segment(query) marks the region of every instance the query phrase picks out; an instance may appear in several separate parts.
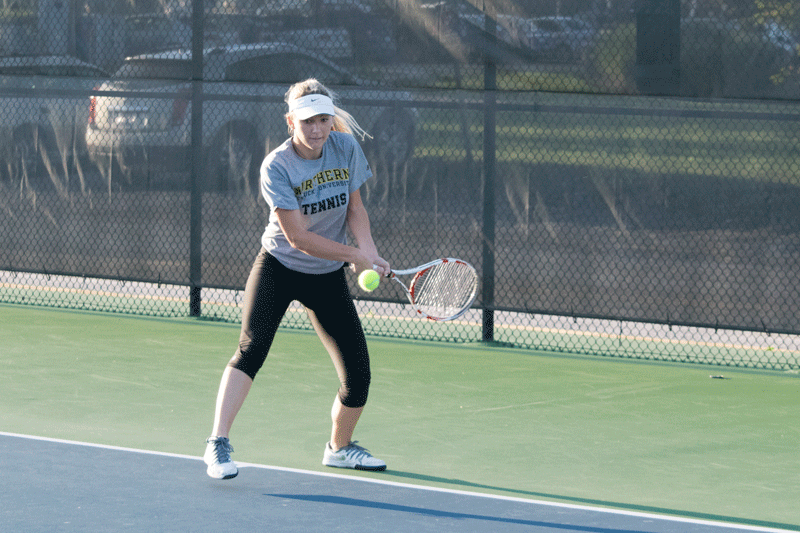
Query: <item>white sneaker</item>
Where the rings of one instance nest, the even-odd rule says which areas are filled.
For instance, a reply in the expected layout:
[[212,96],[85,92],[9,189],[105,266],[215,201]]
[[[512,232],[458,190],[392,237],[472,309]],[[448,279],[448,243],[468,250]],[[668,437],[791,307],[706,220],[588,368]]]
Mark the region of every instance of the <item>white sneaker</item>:
[[211,436],[207,440],[207,447],[204,456],[204,462],[208,465],[207,474],[211,477],[217,479],[229,479],[238,476],[238,469],[229,454],[234,451],[231,445],[228,438]]
[[374,457],[364,448],[356,444],[357,440],[336,451],[332,450],[330,442],[327,442],[322,463],[326,466],[341,468],[350,468],[359,470],[376,471],[382,471],[386,469],[386,463]]

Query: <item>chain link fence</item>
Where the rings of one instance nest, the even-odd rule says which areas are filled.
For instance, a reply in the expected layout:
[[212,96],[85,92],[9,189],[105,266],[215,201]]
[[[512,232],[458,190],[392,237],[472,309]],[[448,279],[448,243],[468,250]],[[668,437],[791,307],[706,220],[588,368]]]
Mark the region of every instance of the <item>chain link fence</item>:
[[[371,294],[352,287],[367,333],[392,337],[463,342],[484,341],[563,352],[800,371],[800,11],[794,2],[737,0],[559,1],[474,4],[468,1],[366,0],[200,1],[0,0],[0,302],[162,316],[192,316],[237,322],[243,287],[268,216],[258,193],[258,168],[264,155],[287,138],[283,95],[290,84],[313,75],[336,90],[342,104],[371,135],[362,141],[376,177],[363,190],[377,244],[390,263],[404,269],[440,256],[456,256],[476,265],[482,280],[474,309],[455,323],[435,323],[414,319],[400,292],[387,282]],[[299,305],[283,320],[286,327],[311,328]]]

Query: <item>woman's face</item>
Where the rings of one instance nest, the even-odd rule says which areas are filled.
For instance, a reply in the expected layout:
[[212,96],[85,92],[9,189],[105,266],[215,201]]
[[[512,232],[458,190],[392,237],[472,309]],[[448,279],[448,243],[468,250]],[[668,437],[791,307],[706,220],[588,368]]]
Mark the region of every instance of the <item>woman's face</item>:
[[321,156],[323,146],[329,136],[334,124],[333,116],[325,114],[321,114],[300,121],[292,116],[288,119],[293,130],[293,137],[292,142],[296,152],[304,159],[317,159]]

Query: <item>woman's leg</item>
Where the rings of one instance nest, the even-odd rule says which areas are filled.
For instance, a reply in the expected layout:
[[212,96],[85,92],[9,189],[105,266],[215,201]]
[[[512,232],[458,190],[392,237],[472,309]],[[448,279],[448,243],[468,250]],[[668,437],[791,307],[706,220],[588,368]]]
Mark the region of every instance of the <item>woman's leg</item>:
[[351,443],[353,433],[367,399],[371,376],[368,351],[362,327],[342,270],[326,276],[327,291],[318,290],[313,293],[322,296],[322,301],[308,300],[304,302],[310,319],[315,330],[334,363],[341,385],[334,401],[331,412],[332,422],[331,445],[335,450]]
[[253,382],[251,378],[241,370],[228,366],[224,371],[217,396],[214,423],[212,432],[213,436],[228,438],[231,427],[235,418],[243,404]]
[[385,470],[386,463],[373,457],[363,448],[352,444],[353,433],[367,400],[371,376],[368,350],[361,323],[352,300],[343,269],[329,275],[324,282],[326,289],[313,291],[315,296],[301,301],[306,305],[309,316],[319,337],[332,359],[341,383],[331,410],[332,425],[330,442],[326,445],[323,463],[328,466],[369,470]]
[[228,438],[233,422],[251,388],[254,377],[264,363],[281,319],[292,299],[287,290],[292,284],[286,282],[286,269],[263,249],[255,261],[246,285],[242,313],[242,324],[238,349],[224,371],[217,396],[212,434],[208,439],[204,460],[208,466],[207,475],[217,479],[229,479],[237,476],[238,469],[229,454],[234,451]]
[[332,449],[337,450],[351,444],[354,431],[356,425],[363,410],[363,406],[356,408],[350,408],[343,405],[340,400],[338,394],[336,395],[331,412],[332,423],[332,427],[330,443]]
[[262,250],[254,263],[245,288],[242,310],[242,324],[238,349],[224,370],[217,396],[212,436],[228,437],[233,422],[250,390],[255,376],[265,361],[279,324],[292,299],[285,289],[293,285],[286,280],[287,270],[273,257]]

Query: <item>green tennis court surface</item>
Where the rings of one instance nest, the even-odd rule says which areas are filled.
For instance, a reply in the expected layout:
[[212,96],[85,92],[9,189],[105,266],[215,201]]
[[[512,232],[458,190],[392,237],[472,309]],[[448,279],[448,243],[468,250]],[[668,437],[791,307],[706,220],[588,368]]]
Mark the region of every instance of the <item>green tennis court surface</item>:
[[[369,338],[374,377],[370,400],[355,437],[389,465],[387,473],[345,473],[351,476],[505,496],[670,515],[800,531],[800,482],[800,431],[797,424],[800,382],[796,374],[737,370],[718,367],[647,363],[616,359],[565,356],[479,345],[454,345]],[[239,326],[193,320],[141,318],[0,304],[0,362],[5,370],[0,377],[0,431],[195,456],[201,455],[210,426],[219,377],[236,344]],[[331,363],[313,332],[280,331],[273,350],[237,420],[231,437],[237,461],[330,473],[320,462],[330,426],[329,411],[338,383]]]

